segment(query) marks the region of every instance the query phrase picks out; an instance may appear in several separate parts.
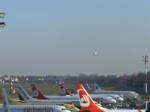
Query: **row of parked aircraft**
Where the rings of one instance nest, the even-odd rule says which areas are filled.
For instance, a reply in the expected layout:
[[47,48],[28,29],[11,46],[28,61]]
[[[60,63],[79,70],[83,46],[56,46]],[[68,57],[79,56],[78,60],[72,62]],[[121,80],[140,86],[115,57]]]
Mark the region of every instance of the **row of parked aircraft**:
[[[80,105],[78,95],[76,94],[71,95],[65,94],[61,96],[56,96],[58,95],[52,96],[53,95],[47,96],[43,95],[35,85],[31,85],[33,94],[33,97],[30,96],[24,89],[20,84],[18,84],[16,85],[18,93],[20,100],[22,100],[26,102],[48,102],[55,103],[59,104],[70,103],[74,104],[76,107],[80,108]],[[107,97],[96,94],[92,94],[94,95],[92,97],[96,99],[104,99],[105,103],[113,103],[113,104],[117,102],[111,97]],[[62,88],[61,91],[63,90],[64,92],[64,88],[61,87],[59,88]],[[66,92],[63,93],[67,93],[67,90],[65,89]]]
[[[31,97],[27,95],[26,91],[24,90],[20,84],[17,84],[17,89],[20,96],[27,99],[26,102],[44,102],[51,101],[49,102],[56,104],[54,105],[38,105],[34,103],[35,104],[26,105],[28,104],[23,103],[23,105],[9,105],[8,96],[4,88],[2,89],[3,101],[3,106],[4,107],[0,106],[0,112],[69,112],[71,111],[67,109],[63,106],[59,106],[61,105],[58,103],[62,103],[61,99],[57,96],[52,96],[48,97],[50,98],[49,100],[47,95],[46,98],[47,99],[40,100],[35,98],[31,98]],[[74,100],[78,100],[78,101],[80,105],[80,110],[76,110],[82,112],[107,112],[105,111],[112,112],[117,112],[115,111],[124,112],[126,111],[131,112],[137,112],[137,110],[109,110],[100,106],[101,105],[97,105],[91,96],[87,92],[81,84],[77,84],[76,86],[78,95],[72,95],[74,99]],[[33,86],[32,84],[32,90],[37,92],[37,94],[35,94],[35,97],[39,96],[39,91],[34,84]],[[69,103],[70,99],[71,95],[67,101],[68,95],[64,97],[64,103]],[[141,112],[146,110],[139,110]],[[59,100],[57,103],[58,98]],[[76,99],[77,98],[79,99]]]
[[[57,95],[53,96],[52,95],[48,96],[45,96],[36,86],[32,84],[31,86],[33,94],[33,98],[30,96],[29,95],[23,88],[20,84],[17,84],[17,88],[19,96],[20,99],[25,101],[28,102],[54,102],[54,103],[58,102],[63,104],[64,103],[72,102],[76,107],[80,107],[80,104],[79,103],[77,94],[72,94],[66,89],[62,83],[59,83],[60,95],[62,96],[55,96]],[[106,104],[116,104],[116,102],[121,102],[125,99],[122,98],[137,98],[138,96],[138,94],[132,91],[111,91],[113,92],[109,91],[100,91],[96,90],[95,92],[97,93],[93,94],[90,94],[90,95],[94,100],[99,102],[100,100],[103,105]],[[96,86],[99,86],[95,84],[95,88],[101,88]]]

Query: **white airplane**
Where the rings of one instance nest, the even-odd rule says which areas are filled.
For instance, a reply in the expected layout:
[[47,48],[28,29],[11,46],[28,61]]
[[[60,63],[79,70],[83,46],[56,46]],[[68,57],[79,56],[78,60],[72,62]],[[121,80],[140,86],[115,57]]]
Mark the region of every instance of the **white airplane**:
[[[104,94],[100,93],[102,95],[106,95],[111,97],[117,101],[119,103],[124,101],[124,98],[117,94]],[[86,82],[86,87],[89,89],[91,89],[87,83]],[[100,92],[94,91],[95,94],[100,94],[98,93]]]
[[[46,96],[41,92],[40,91],[36,86],[32,84],[31,87],[33,93],[33,97],[40,100],[47,99],[57,99],[64,100],[68,99],[73,100],[73,102],[77,100],[79,101],[73,104],[75,105],[75,106],[79,108],[80,108],[79,100],[77,95],[70,95],[69,91],[65,92],[64,90],[64,93],[68,93],[69,95],[55,96]],[[94,101],[96,104],[100,106],[102,104],[100,104],[95,101]],[[73,109],[76,110],[78,109]]]
[[[42,102],[43,103],[39,103],[35,102],[37,103],[32,102],[28,102],[28,103],[24,101],[16,99],[11,98],[7,93],[7,97],[10,105],[42,105],[40,104],[45,105],[51,105],[51,103],[47,102],[46,103]],[[62,104],[64,105],[60,105],[65,107],[72,112],[79,112],[79,109],[72,104]],[[2,94],[0,94],[0,105],[3,103],[2,98]],[[2,87],[0,87],[0,93],[2,93]],[[0,112],[1,112],[1,111],[0,110]]]
[[[60,84],[59,82],[60,95],[62,96],[47,96],[43,95],[35,85],[31,85],[32,90],[33,94],[33,97],[39,99],[46,99],[44,98],[49,99],[55,98],[58,99],[62,99],[62,100],[66,99],[70,99],[74,101],[74,100],[78,100],[78,98],[77,94],[72,94],[66,89],[62,83]],[[116,104],[116,99],[115,101],[112,97],[104,95],[95,94],[91,94],[93,99],[96,101],[100,101],[104,104]],[[76,106],[79,107],[80,106],[79,103],[80,102],[76,103]]]
[[[103,94],[99,95],[100,94],[90,94],[91,96],[95,101],[99,100],[103,103],[101,104],[116,104],[116,99],[115,100],[112,96]],[[73,96],[77,94],[73,94],[69,93],[69,91],[65,88],[63,83],[58,83],[59,87],[60,94],[62,95],[73,95]],[[118,98],[119,98],[121,99],[117,99],[117,100],[122,101],[122,98],[118,96]],[[63,93],[64,94],[62,94],[62,93]]]
[[95,52],[92,54],[95,56],[100,54],[96,52]]
[[63,106],[57,105],[9,105],[9,100],[8,102],[7,94],[4,87],[3,89],[2,87],[2,93],[3,99],[2,97],[3,101],[3,106],[0,107],[0,112],[72,112],[68,110]]
[[138,98],[139,94],[135,93],[137,92],[131,91],[105,91],[100,88],[96,83],[94,83],[94,87],[95,91],[94,90],[95,93],[106,94],[116,94],[122,96],[124,98]]
[[[79,105],[80,107],[79,101],[80,100],[76,98],[64,97],[64,98],[60,96],[52,96],[49,98],[48,98],[44,96],[44,98],[42,95],[42,99],[33,98],[30,96],[29,95],[22,87],[20,84],[18,84],[16,85],[18,93],[20,100],[22,100],[26,102],[42,102],[40,103],[44,102],[48,102],[54,104],[62,105],[63,104],[70,103],[68,104],[73,104],[78,107]],[[37,92],[39,93],[38,90]]]
[[77,84],[76,86],[78,95],[79,96],[79,100],[81,107],[80,112],[145,112],[145,110],[137,109],[139,110],[134,109],[136,110],[132,109],[107,109],[103,107],[98,106],[96,105],[91,97],[84,88],[81,84]]

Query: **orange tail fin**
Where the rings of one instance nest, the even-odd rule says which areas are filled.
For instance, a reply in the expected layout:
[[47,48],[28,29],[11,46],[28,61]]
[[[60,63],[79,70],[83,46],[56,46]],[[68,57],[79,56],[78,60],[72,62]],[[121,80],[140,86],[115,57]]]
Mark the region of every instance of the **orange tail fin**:
[[81,84],[77,84],[76,86],[79,97],[79,100],[81,108],[80,112],[87,112],[85,111],[94,112],[105,112],[105,110],[97,105],[95,104],[93,100],[84,88]]
[[33,83],[31,86],[31,88],[33,93],[33,97],[39,99],[49,99],[43,95]]

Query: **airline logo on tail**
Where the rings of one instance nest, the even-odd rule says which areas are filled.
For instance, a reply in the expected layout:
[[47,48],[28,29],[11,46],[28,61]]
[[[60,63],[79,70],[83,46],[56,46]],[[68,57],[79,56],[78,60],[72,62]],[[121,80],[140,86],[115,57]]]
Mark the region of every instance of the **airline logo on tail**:
[[36,87],[34,86],[31,87],[31,88],[33,92],[33,96],[35,96],[35,97],[39,96],[39,93]]
[[105,112],[106,109],[98,106],[99,105],[96,105],[92,98],[90,96],[81,84],[77,84],[76,86],[79,98],[80,105],[81,107],[80,112],[87,112],[85,111],[90,112]]
[[58,83],[60,92],[60,95],[71,95],[71,93],[65,88],[63,83]]
[[44,96],[34,84],[32,84],[31,87],[33,93],[33,97],[39,99],[49,99],[45,96]]
[[60,88],[60,94],[64,95],[65,93],[66,95],[66,92],[65,88],[61,87]]
[[91,104],[90,103],[89,97],[84,90],[80,89],[81,90],[78,90],[79,95],[80,105],[83,107],[87,107]]

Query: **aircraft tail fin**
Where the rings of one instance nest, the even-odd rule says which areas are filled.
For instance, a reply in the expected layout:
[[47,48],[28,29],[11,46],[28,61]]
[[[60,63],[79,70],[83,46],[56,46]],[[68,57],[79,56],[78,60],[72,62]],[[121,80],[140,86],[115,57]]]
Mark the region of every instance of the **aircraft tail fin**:
[[94,83],[94,90],[98,92],[99,91],[100,92],[105,91],[101,89],[97,83]]
[[2,93],[3,99],[2,97],[3,103],[3,112],[10,112],[9,102],[8,99],[7,94],[5,88],[2,88]]
[[93,100],[84,88],[81,84],[77,84],[76,86],[78,95],[79,96],[79,100],[81,108],[80,112],[105,112],[104,108],[102,108],[95,104],[95,102]]
[[49,99],[47,97],[42,94],[36,86],[37,85],[32,84],[31,87],[33,95],[34,98],[39,99]]
[[61,96],[70,95],[72,94],[65,88],[63,83],[58,83],[59,87],[60,93]]
[[91,89],[88,83],[86,83],[85,85],[90,91]]
[[29,95],[20,84],[18,84],[16,85],[18,93],[20,100],[27,101],[30,99],[32,99]]

